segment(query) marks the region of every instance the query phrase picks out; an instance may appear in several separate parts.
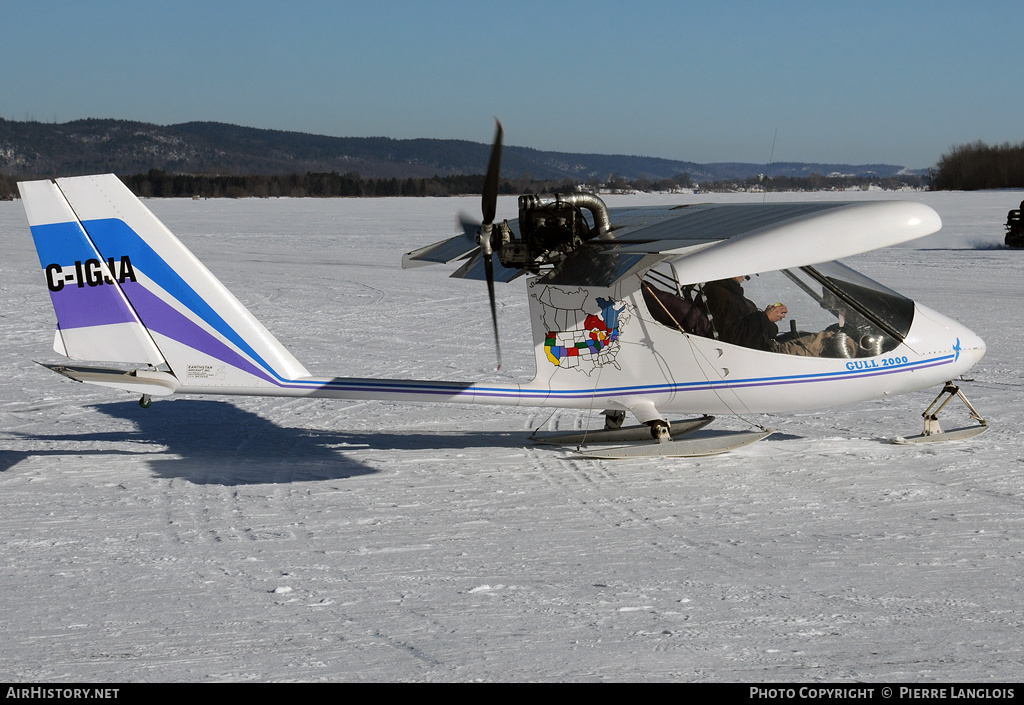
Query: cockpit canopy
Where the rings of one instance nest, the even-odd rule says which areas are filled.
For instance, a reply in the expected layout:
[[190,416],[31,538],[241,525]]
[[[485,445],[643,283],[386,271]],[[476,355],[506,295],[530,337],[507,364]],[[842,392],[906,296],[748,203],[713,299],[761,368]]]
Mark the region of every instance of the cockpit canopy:
[[[781,343],[817,332],[828,331],[822,355],[834,357],[873,357],[890,351],[902,343],[910,330],[914,314],[913,301],[838,262],[774,271],[752,276],[742,282],[743,294],[760,311],[775,303],[784,304],[788,309],[786,320],[780,323],[777,339]],[[695,335],[718,338],[721,334],[708,314],[710,310],[704,283],[679,285],[669,264],[648,271],[642,288],[645,300],[653,318],[663,325]]]

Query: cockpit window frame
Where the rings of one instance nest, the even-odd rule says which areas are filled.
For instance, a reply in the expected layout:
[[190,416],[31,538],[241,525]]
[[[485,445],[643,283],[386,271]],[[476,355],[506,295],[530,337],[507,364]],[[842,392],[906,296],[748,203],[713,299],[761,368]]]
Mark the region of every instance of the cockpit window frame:
[[[902,316],[906,319],[905,330],[901,331],[861,302],[836,285],[832,279],[819,271],[813,266],[800,267],[801,270],[852,309],[878,327],[888,335],[900,343],[904,343],[912,325],[914,304],[912,300],[882,285],[837,261],[833,261],[824,264],[838,267],[852,273],[874,285],[874,289],[880,294],[892,298],[895,302],[909,306],[909,315]],[[859,286],[855,281],[849,283]],[[787,274],[789,270],[780,270]]]

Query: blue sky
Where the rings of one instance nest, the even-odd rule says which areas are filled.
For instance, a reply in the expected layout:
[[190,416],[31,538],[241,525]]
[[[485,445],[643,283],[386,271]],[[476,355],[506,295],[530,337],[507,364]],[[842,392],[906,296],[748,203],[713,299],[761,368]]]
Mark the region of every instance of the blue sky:
[[456,138],[489,142],[497,115],[506,127],[506,143],[548,150],[648,155],[701,162],[723,161],[768,162],[775,138],[774,160],[897,164],[917,168],[930,166],[953,145],[981,140],[991,143],[1024,142],[1023,2],[810,1],[746,2],[584,2],[520,0],[500,3],[448,1],[220,2],[80,2],[0,0],[0,118],[62,122],[85,117],[108,117],[166,124],[203,120],[331,135]]

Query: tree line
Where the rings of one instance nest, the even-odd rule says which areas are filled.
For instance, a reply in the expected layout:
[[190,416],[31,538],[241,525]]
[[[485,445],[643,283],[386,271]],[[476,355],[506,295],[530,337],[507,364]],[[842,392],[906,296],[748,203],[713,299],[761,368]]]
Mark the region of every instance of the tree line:
[[[363,178],[356,172],[341,174],[337,172],[312,172],[275,175],[219,176],[168,174],[155,169],[146,174],[130,176],[123,179],[127,186],[137,195],[145,197],[306,197],[321,198],[344,197],[433,197],[483,193],[484,175],[453,175],[424,178]],[[558,180],[535,180],[528,177],[514,179],[501,179],[498,192],[509,195],[575,189],[575,182],[568,179]]]
[[[484,175],[435,176],[430,178],[361,178],[358,173],[296,173],[277,175],[235,175],[177,174],[154,169],[146,173],[119,177],[138,197],[169,198],[317,197],[357,197],[444,196],[482,193]],[[527,177],[520,179],[503,179],[498,187],[501,194],[516,194],[574,190],[575,182],[568,180],[533,180]],[[18,197],[17,181],[31,180],[32,177],[16,177],[0,174],[0,200]]]
[[[482,193],[484,175],[435,176],[428,178],[362,178],[355,172],[342,174],[309,172],[278,175],[234,175],[178,174],[153,169],[146,173],[121,176],[122,181],[139,197],[172,198],[310,197],[319,198],[344,197],[452,196]],[[669,179],[629,179],[614,175],[604,180],[592,178],[583,183],[569,179],[555,180],[536,180],[529,177],[500,180],[499,193],[506,195],[534,193],[572,192],[582,187],[593,191],[632,192],[668,192],[696,187],[706,192],[753,191],[815,191],[875,187],[893,190],[904,188],[927,188],[927,177],[907,176],[878,178],[858,176],[822,176],[814,173],[806,177],[777,177],[695,183],[690,175],[683,173]],[[9,200],[18,196],[16,182],[30,179],[0,174],[0,199]]]
[[826,175],[812,173],[805,177],[780,176],[768,177],[752,177],[742,180],[725,180],[701,185],[700,190],[722,192],[737,191],[801,192],[855,190],[859,189],[878,188],[883,190],[922,189],[928,188],[929,180],[927,176],[908,174],[904,175],[883,177],[878,176]]
[[932,190],[967,190],[1024,188],[1024,142],[1017,144],[988,145],[980,140],[974,143],[955,146],[939,160],[936,173],[932,181]]

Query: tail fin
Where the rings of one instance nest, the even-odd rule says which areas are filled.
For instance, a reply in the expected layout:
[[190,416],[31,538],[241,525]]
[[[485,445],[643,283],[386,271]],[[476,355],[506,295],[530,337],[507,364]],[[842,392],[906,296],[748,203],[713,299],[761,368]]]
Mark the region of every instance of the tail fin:
[[252,315],[192,253],[112,174],[18,183],[58,321],[55,350],[75,360],[141,363],[157,366],[166,363],[181,385],[187,387],[228,388],[277,386],[284,381],[308,376],[308,372]]

